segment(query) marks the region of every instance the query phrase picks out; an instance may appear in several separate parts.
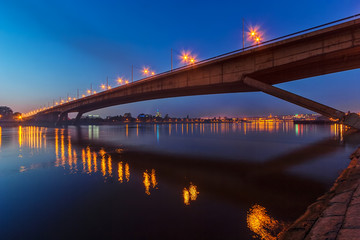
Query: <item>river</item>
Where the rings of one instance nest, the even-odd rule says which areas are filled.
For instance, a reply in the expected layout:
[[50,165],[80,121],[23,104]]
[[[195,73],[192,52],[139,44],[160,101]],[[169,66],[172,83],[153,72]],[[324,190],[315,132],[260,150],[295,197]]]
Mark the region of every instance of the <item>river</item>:
[[308,205],[328,190],[341,171],[349,165],[349,157],[359,143],[359,135],[348,134],[342,125],[300,125],[289,122],[255,122],[249,123],[129,124],[110,126],[89,126],[56,128],[33,126],[0,127],[0,239],[249,239],[253,238],[274,239],[279,232],[303,213]]

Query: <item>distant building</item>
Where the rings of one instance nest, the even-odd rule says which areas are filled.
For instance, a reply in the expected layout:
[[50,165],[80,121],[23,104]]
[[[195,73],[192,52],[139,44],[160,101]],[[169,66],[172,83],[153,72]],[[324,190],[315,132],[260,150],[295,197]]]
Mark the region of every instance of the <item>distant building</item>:
[[161,114],[158,109],[155,116],[155,118],[161,118]]
[[125,113],[124,116],[124,118],[132,118],[132,117],[131,113]]
[[100,117],[100,115],[87,115],[87,118],[92,119],[99,119]]

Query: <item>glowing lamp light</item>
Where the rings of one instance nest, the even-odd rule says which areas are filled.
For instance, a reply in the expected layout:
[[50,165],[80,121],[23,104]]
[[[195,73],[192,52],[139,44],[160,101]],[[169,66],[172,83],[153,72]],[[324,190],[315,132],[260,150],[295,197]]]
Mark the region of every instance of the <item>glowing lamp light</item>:
[[259,27],[257,26],[253,27],[250,27],[249,29],[248,36],[248,40],[252,41],[254,44],[258,44],[262,41],[262,37],[263,33],[259,31]]
[[149,68],[145,68],[145,66],[142,71],[143,75],[148,75],[149,73]]
[[155,75],[155,72],[153,71],[152,70],[151,75]]
[[106,88],[104,84],[102,84],[101,87],[101,89],[105,89]]
[[87,93],[90,94],[91,94],[91,90],[87,90]]
[[190,56],[191,52],[189,51],[184,51],[184,49],[181,53],[181,54],[180,58],[182,63],[188,63],[191,57]]
[[121,84],[123,83],[123,79],[122,78],[118,78],[117,81],[120,85]]
[[128,84],[130,82],[127,80],[126,79],[125,84]]

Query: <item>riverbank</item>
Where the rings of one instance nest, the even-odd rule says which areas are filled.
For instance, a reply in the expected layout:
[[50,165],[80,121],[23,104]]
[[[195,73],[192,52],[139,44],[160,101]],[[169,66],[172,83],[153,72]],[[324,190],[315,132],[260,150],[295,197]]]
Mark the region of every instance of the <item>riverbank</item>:
[[313,239],[334,239],[343,240],[360,239],[360,146],[350,157],[351,161],[349,165],[340,175],[329,192],[318,198],[316,202],[309,206],[304,214],[294,222],[280,238],[282,240],[299,240],[304,239],[308,240]]

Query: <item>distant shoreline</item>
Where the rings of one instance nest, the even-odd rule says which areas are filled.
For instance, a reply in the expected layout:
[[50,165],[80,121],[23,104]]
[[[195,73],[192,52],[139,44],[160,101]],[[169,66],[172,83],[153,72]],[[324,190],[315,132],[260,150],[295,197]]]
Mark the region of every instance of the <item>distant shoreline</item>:
[[[320,120],[291,120],[273,119],[251,120],[237,120],[235,121],[231,120],[205,119],[207,120],[189,119],[188,120],[174,121],[117,121],[113,122],[107,121],[92,121],[82,122],[82,121],[78,124],[79,126],[100,125],[109,125],[107,126],[134,124],[200,124],[223,123],[241,123],[264,122],[269,123],[282,122],[292,122],[295,124],[306,124],[323,125],[327,125],[336,124],[336,122]],[[55,127],[55,123],[45,122],[34,122],[4,121],[0,121],[0,127],[5,127],[28,126],[38,126]],[[69,120],[67,124],[62,124],[59,126],[76,126],[73,120]]]

